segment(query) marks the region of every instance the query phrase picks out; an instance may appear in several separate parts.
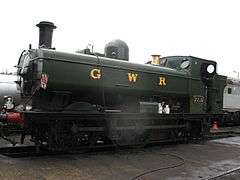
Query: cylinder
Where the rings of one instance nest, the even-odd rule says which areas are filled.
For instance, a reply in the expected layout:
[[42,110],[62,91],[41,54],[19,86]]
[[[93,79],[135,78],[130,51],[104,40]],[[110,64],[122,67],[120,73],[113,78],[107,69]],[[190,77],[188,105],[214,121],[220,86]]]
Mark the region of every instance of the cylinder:
[[40,23],[35,26],[39,27],[39,48],[46,48],[51,49],[52,47],[52,41],[53,29],[57,28],[56,27],[54,24],[54,23],[46,21],[41,21]]

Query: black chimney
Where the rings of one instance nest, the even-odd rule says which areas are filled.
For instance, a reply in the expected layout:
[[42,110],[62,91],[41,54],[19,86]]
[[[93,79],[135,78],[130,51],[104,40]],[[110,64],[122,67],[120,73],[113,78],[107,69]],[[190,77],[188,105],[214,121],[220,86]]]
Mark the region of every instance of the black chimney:
[[35,26],[39,27],[39,48],[47,48],[49,49],[53,48],[51,47],[52,41],[52,37],[53,29],[57,28],[56,27],[54,24],[54,23],[46,21],[41,21],[40,23]]

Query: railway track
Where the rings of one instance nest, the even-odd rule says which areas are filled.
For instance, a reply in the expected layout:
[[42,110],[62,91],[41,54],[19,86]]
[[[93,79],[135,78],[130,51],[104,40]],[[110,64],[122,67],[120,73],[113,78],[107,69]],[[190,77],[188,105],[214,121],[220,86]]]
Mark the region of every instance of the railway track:
[[27,157],[36,156],[58,155],[63,154],[79,154],[95,152],[102,151],[111,150],[115,148],[116,148],[116,146],[110,145],[106,145],[90,147],[84,147],[69,151],[51,151],[46,148],[43,147],[41,148],[37,146],[33,145],[18,145],[14,146],[8,146],[0,147],[0,155],[2,155],[15,158]]
[[[233,174],[235,172],[240,171],[240,166],[238,167],[237,167],[233,169],[231,169],[227,171],[220,173],[212,177],[204,178],[200,180],[219,180],[217,179],[221,180],[219,179],[225,179],[227,178],[225,177],[229,175],[230,177],[232,173]],[[229,179],[234,180],[233,178],[229,177]],[[239,179],[239,178],[240,177],[236,178]]]
[[11,146],[1,147],[0,150],[0,154],[5,156],[16,157],[17,157],[34,156],[38,154],[39,152],[36,146],[32,145],[27,145],[29,146],[23,145],[25,146]]
[[221,132],[213,133],[209,135],[206,136],[206,139],[210,140],[223,138],[232,137],[240,136],[240,133],[238,132],[231,131],[227,132]]

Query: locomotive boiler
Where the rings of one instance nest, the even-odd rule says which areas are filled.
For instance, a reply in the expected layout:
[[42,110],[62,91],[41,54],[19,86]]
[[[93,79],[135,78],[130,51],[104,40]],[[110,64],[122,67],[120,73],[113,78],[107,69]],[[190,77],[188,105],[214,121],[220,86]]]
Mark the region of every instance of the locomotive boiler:
[[[24,134],[30,134],[35,144],[41,146],[45,145],[50,149],[56,150],[68,148],[105,144],[112,144],[127,145],[179,139],[184,140],[201,136],[207,131],[209,120],[220,118],[223,100],[223,91],[226,84],[226,77],[216,74],[217,64],[213,61],[190,56],[173,56],[161,58],[158,64],[139,64],[129,62],[129,50],[127,44],[120,40],[114,40],[106,45],[104,54],[94,52],[89,49],[85,49],[77,53],[68,53],[57,51],[52,47],[52,33],[56,26],[49,22],[41,22],[37,25],[40,29],[39,42],[39,48],[26,50],[22,53],[17,66],[18,84],[22,97],[22,105],[29,108],[18,111],[24,128]],[[158,110],[162,108],[168,107],[167,115]]]

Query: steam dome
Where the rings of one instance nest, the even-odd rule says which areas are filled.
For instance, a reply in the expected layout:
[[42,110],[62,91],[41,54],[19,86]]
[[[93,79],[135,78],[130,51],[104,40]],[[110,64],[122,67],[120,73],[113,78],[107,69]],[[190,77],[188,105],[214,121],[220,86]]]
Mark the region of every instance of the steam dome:
[[104,50],[105,56],[110,58],[119,59],[127,61],[129,60],[129,50],[128,45],[123,41],[118,39],[110,41],[108,44],[107,43]]

